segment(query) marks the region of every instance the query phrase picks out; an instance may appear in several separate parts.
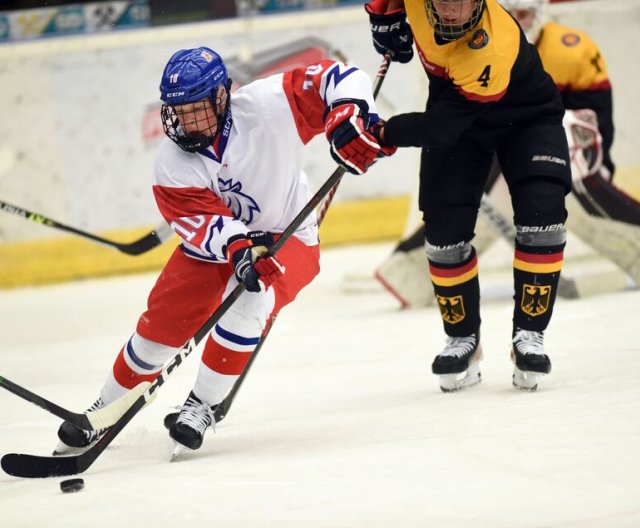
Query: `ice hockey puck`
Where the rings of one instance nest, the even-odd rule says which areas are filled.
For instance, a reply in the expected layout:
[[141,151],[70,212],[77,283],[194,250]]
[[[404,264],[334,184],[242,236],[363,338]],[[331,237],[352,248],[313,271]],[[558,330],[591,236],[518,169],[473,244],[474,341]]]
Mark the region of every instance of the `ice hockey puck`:
[[63,493],[67,493],[76,492],[84,489],[84,480],[81,478],[71,479],[65,480],[60,483],[60,487]]

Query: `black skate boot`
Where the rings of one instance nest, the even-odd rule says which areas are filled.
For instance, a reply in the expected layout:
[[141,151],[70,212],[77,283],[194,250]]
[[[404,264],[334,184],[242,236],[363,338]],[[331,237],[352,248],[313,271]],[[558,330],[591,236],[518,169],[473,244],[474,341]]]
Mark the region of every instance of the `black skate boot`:
[[521,390],[536,391],[539,379],[544,375],[550,373],[551,369],[551,363],[549,357],[545,354],[543,342],[544,332],[530,331],[516,328],[513,339],[511,354],[511,358],[514,363],[513,385]]
[[[170,414],[165,417],[165,427],[169,424],[169,435],[177,443],[172,459],[182,452],[181,447],[195,450],[201,447],[203,440],[204,433],[209,426],[214,427],[215,425],[213,410],[208,404],[204,403],[191,392],[188,397],[179,413],[174,413]],[[174,421],[173,415],[177,415]]]
[[432,372],[439,376],[440,389],[444,392],[453,392],[478,383],[482,380],[479,365],[482,358],[482,349],[479,342],[479,332],[465,337],[447,337],[447,343],[444,350],[436,356],[432,364]]
[[[66,455],[79,453],[90,447],[102,437],[106,433],[107,429],[102,429],[95,431],[88,431],[80,428],[68,421],[64,421],[60,426],[57,434],[60,441],[53,452],[53,456]],[[102,399],[98,398],[86,411],[93,411],[102,408],[104,405]]]

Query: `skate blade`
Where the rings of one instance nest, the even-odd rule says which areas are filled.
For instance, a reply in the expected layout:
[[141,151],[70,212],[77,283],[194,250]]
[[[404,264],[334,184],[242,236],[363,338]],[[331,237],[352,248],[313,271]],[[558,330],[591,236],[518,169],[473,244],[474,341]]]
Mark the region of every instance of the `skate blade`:
[[538,381],[545,375],[537,372],[523,371],[514,366],[514,370],[512,378],[512,382],[514,387],[520,390],[531,392],[537,391]]
[[456,392],[480,383],[482,379],[481,375],[479,362],[471,363],[467,370],[463,372],[454,374],[440,375],[439,378],[440,389],[445,393]]
[[174,462],[182,458],[185,452],[190,451],[187,447],[173,440],[173,447],[169,462]]

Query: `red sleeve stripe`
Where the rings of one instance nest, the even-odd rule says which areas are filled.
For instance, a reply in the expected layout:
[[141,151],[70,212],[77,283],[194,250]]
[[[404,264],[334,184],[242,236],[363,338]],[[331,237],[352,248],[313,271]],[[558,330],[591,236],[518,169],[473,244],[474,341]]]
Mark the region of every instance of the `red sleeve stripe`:
[[584,89],[577,89],[568,84],[557,84],[558,90],[563,93],[573,93],[596,92],[608,91],[612,90],[612,86],[609,78],[604,80],[596,83],[591,84],[588,88]]
[[251,246],[252,245],[250,240],[244,237],[236,239],[227,246],[226,255],[227,260],[231,262],[232,255],[237,251]]
[[507,90],[506,88],[502,91],[496,94],[485,96],[465,91],[465,90],[459,87],[459,91],[466,99],[482,103],[486,103],[498,101],[506,94]]

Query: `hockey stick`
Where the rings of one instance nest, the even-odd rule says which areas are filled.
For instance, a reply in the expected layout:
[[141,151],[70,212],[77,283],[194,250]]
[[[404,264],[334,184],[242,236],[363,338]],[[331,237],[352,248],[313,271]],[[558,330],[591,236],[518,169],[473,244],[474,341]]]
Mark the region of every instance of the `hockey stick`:
[[[128,423],[147,403],[171,373],[196,347],[241,294],[244,290],[244,284],[238,284],[195,335],[170,362],[152,384],[141,384],[120,399],[99,410],[80,414],[71,412],[11,382],[7,384],[12,388],[11,392],[43,408],[88,430],[103,428],[113,425],[95,445],[79,455],[62,457],[46,457],[18,454],[6,454],[1,461],[2,469],[9,474],[26,478],[40,478],[50,476],[64,476],[82,473],[95,461],[111,442]],[[318,211],[318,224],[323,219],[330,202],[327,198],[332,191],[337,188],[346,170],[340,166],[332,174],[269,249],[269,254],[274,255],[295,232],[313,210],[323,203],[323,207]],[[223,401],[216,408],[216,420],[220,421],[227,413],[249,369],[268,334],[275,318],[261,339],[245,369]],[[378,94],[390,63],[390,57],[385,56],[377,75],[374,91],[374,99]],[[8,386],[2,385],[9,390]]]
[[[56,416],[86,430],[97,430],[113,426],[125,412],[145,391],[149,391],[149,395],[153,393],[148,382],[140,384],[119,399],[100,409],[83,413],[77,413],[69,410],[13,382],[5,377],[0,376],[0,387],[46,410]],[[236,287],[194,337],[195,341],[194,348],[204,337],[242,292],[243,288],[241,284]],[[338,167],[324,185],[301,212],[306,212],[302,220],[306,219],[308,215],[328,193],[335,188],[346,171]],[[219,406],[220,410],[216,418],[218,422],[224,417],[241,383],[240,377],[227,396]],[[280,240],[289,238],[293,232],[287,229],[270,249],[272,255],[281,247]],[[256,351],[260,348],[268,332],[262,336],[262,340],[255,349],[249,364],[253,361]],[[317,215],[319,219],[324,217],[327,207]],[[222,309],[221,315],[211,322],[216,315]],[[314,207],[308,208],[313,201]],[[179,355],[174,357],[173,363]],[[192,351],[190,350],[184,357]],[[318,197],[321,192],[322,196]]]
[[80,236],[102,245],[116,249],[126,254],[134,256],[144,253],[160,245],[171,238],[174,234],[169,225],[165,223],[160,226],[138,240],[128,243],[119,243],[56,221],[43,215],[19,207],[0,200],[0,210],[16,215],[39,224],[44,225]]
[[[99,441],[81,454],[69,456],[38,456],[12,453],[4,455],[0,462],[2,469],[8,474],[24,478],[42,478],[52,476],[66,476],[81,473],[91,466],[113,440],[154,395],[155,391],[164,384],[168,377],[210,332],[213,327],[228,310],[246,288],[240,282],[203,325],[194,336],[168,364],[162,372],[120,417],[120,410],[113,409],[114,423]],[[269,254],[275,255],[331,190],[341,179],[346,171],[343,167],[338,167],[269,249]],[[113,406],[117,401],[103,409]]]
[[[112,426],[125,412],[138,397],[148,388],[148,384],[141,384],[119,399],[100,409],[83,413],[77,413],[64,408],[1,376],[0,377],[0,387],[46,410],[56,416],[86,430],[97,430]],[[225,417],[245,376],[268,333],[267,331],[254,351],[245,370],[222,402],[218,405],[215,417],[218,422]],[[316,204],[318,211],[318,225],[322,222],[342,177],[336,179],[328,194],[321,199],[321,205]],[[386,55],[378,70],[374,84],[373,95],[375,99],[378,95],[390,63],[390,57]],[[43,217],[0,201],[0,205],[4,204],[20,212],[19,214],[31,219],[28,215],[44,219],[41,223],[55,222]],[[95,236],[64,226],[64,229],[93,237]]]
[[[274,318],[258,343],[242,373],[236,381],[229,392],[214,411],[214,418],[216,422],[220,422],[227,415],[235,397],[251,367],[258,353],[262,347],[275,320]],[[373,90],[373,96],[374,100],[377,98],[391,62],[391,56],[385,55],[381,64],[378,69],[374,83]],[[330,190],[326,197],[322,201],[317,210],[317,220],[319,226],[321,224],[335,195],[341,180],[338,180]],[[347,62],[346,57],[336,50],[334,54],[343,62]]]

